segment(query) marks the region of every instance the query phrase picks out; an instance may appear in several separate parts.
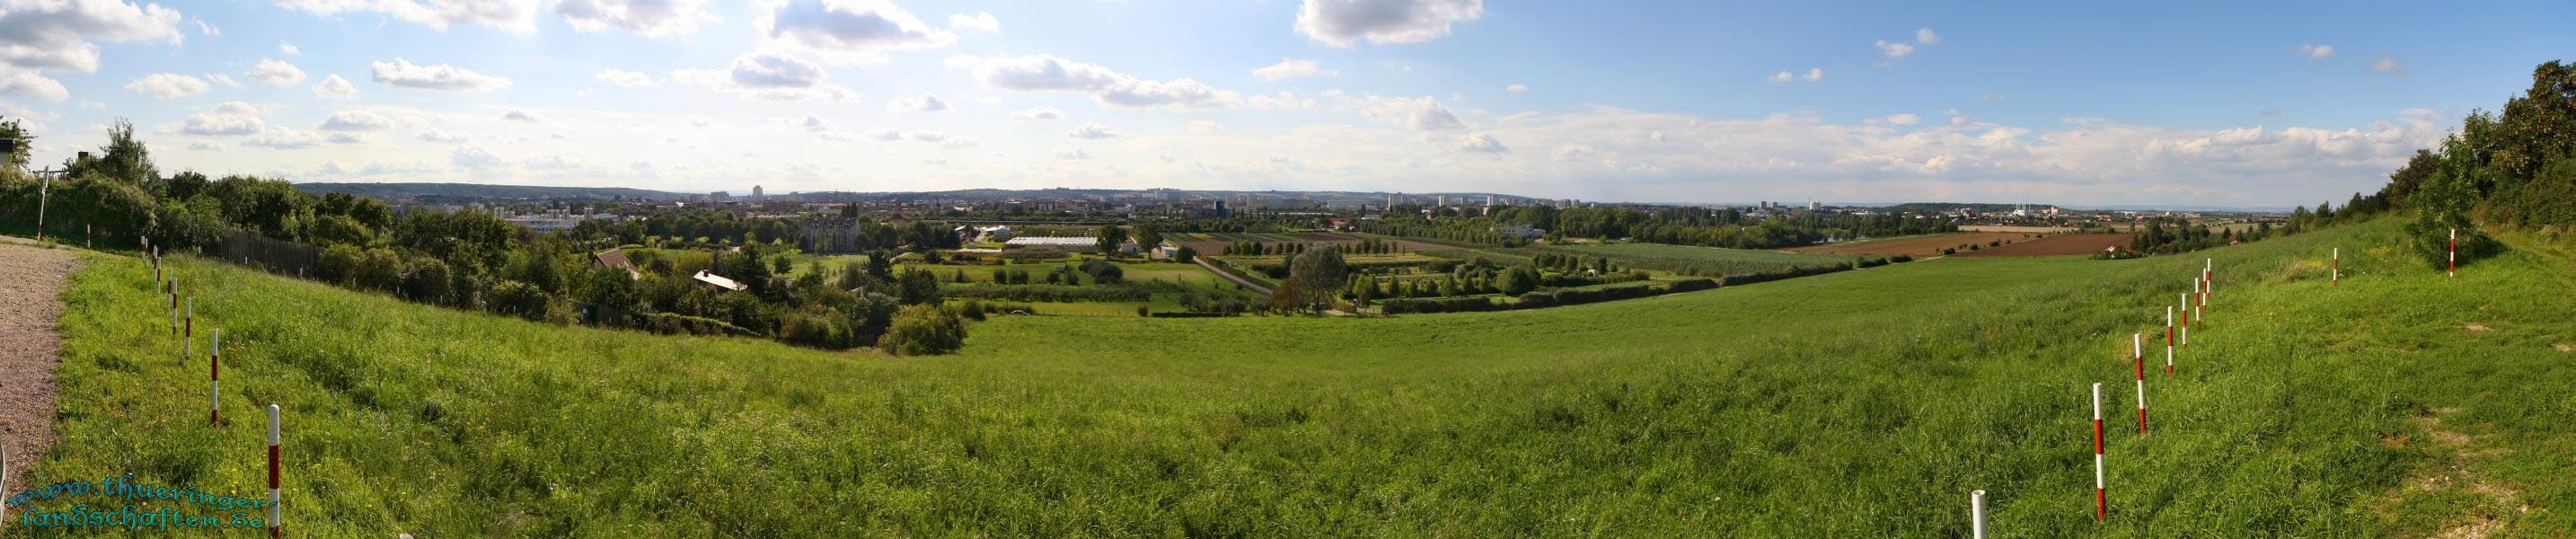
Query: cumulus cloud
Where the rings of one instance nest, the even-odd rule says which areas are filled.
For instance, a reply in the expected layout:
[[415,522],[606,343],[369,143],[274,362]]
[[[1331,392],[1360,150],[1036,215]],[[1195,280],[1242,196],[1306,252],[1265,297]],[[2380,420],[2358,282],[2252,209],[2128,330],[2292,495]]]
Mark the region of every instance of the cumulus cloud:
[[832,131],[836,128],[827,121],[815,115],[807,115],[800,120],[792,123],[809,131],[814,132],[825,132]]
[[948,20],[950,29],[959,32],[977,32],[990,33],[999,31],[999,24],[998,19],[989,13],[980,12],[972,15],[962,14],[951,14]]
[[449,143],[459,143],[466,142],[471,139],[464,134],[441,130],[432,130],[421,133],[418,138],[423,141]]
[[518,32],[534,31],[534,17],[539,0],[273,0],[278,6],[319,16],[335,16],[347,13],[379,12],[388,17],[442,30],[454,25],[480,25],[497,27]]
[[316,98],[334,100],[344,100],[358,98],[359,92],[350,81],[336,74],[328,76],[312,87],[312,93]]
[[1511,93],[1525,93],[1529,90],[1527,86],[1523,84],[1512,84],[1504,87],[1504,91]]
[[651,38],[676,37],[693,35],[703,23],[719,22],[720,18],[702,9],[705,0],[561,0],[554,5],[569,27],[582,32],[621,30]]
[[602,71],[595,75],[595,79],[622,87],[642,87],[654,85],[652,77],[648,74],[609,68]]
[[292,56],[300,56],[300,48],[292,43],[281,41],[277,48],[281,53]]
[[1338,74],[1337,71],[1321,68],[1316,61],[1310,60],[1284,59],[1271,65],[1251,70],[1252,75],[1271,81],[1276,81],[1290,78],[1305,77],[1334,76]]
[[1114,138],[1120,136],[1118,132],[1100,124],[1087,124],[1068,131],[1065,135],[1070,138],[1085,139],[1101,139]]
[[1239,94],[1211,87],[1189,78],[1160,81],[1139,78],[1096,65],[1069,60],[1051,55],[1036,55],[1017,57],[982,57],[962,56],[949,59],[950,65],[968,67],[979,81],[990,87],[1023,91],[1055,91],[1088,94],[1101,104],[1134,108],[1160,107],[1183,108],[1203,108],[1227,106],[1241,101]]
[[62,101],[68,98],[68,91],[60,82],[31,71],[8,69],[0,69],[0,93],[23,96],[48,101]]
[[1818,67],[1811,67],[1802,77],[1805,82],[1819,82],[1824,76],[1824,72]]
[[501,117],[504,121],[515,121],[531,123],[544,123],[541,119],[533,114],[522,110],[512,109],[505,112]]
[[1937,44],[1941,42],[1941,37],[1930,28],[1919,28],[1915,34],[1915,38],[1916,42],[1926,45]]
[[1012,118],[1016,120],[1027,121],[1059,120],[1065,117],[1064,111],[1055,107],[1041,105],[1013,113]]
[[458,147],[450,153],[450,159],[456,166],[469,169],[485,169],[498,167],[507,164],[505,160],[479,146],[466,145]]
[[1511,152],[1502,142],[1485,133],[1471,133],[1460,137],[1457,146],[1459,150],[1469,152],[1498,154]]
[[2334,52],[2334,48],[2330,45],[2316,44],[2303,44],[2298,47],[2298,54],[2303,57],[2312,60],[2327,58],[2333,56]]
[[1209,134],[1223,131],[1223,127],[1216,122],[1208,120],[1194,120],[1189,125],[1189,130],[1194,133]]
[[902,8],[884,0],[785,0],[758,7],[762,13],[754,23],[755,28],[775,42],[807,50],[835,62],[868,62],[885,60],[885,51],[944,47],[956,41],[956,33],[930,26]]
[[868,135],[871,138],[882,141],[899,141],[906,137],[901,132],[889,129],[874,131]]
[[247,142],[249,145],[277,149],[297,149],[319,147],[326,139],[317,133],[276,126],[270,126],[257,137]]
[[1069,148],[1057,152],[1056,156],[1061,159],[1068,160],[1081,160],[1091,158],[1090,154],[1078,148]]
[[375,138],[374,135],[368,133],[350,132],[337,132],[328,134],[326,138],[328,142],[336,144],[357,144],[374,142]]
[[209,151],[220,151],[226,149],[226,145],[219,142],[207,141],[197,141],[191,143],[186,147],[190,150]]
[[844,87],[827,82],[829,76],[820,65],[792,56],[770,53],[755,52],[738,57],[725,69],[683,69],[672,72],[672,79],[679,84],[704,87],[752,99],[772,101],[814,101],[845,102],[857,100],[858,95]]
[[1783,83],[1792,81],[1794,76],[1790,71],[1783,70],[1767,78],[1767,81],[1777,83]]
[[488,92],[509,88],[512,84],[510,80],[444,64],[418,65],[399,57],[390,62],[379,61],[371,63],[374,80],[379,83],[407,88],[464,93]]
[[1901,58],[1910,55],[1915,49],[1914,45],[1898,42],[1891,42],[1883,40],[1877,40],[1874,45],[1886,56],[1890,58]]
[[2368,67],[2371,71],[2390,74],[2402,77],[2406,74],[2405,68],[2386,54],[2382,54],[2379,58],[2368,63]]
[[209,136],[240,136],[260,133],[266,129],[266,124],[256,116],[223,110],[213,112],[193,115],[183,120],[176,131],[183,134]]
[[1482,14],[1482,0],[1304,0],[1294,25],[1297,31],[1313,39],[1336,47],[1347,48],[1363,40],[1379,44],[1424,42],[1451,34],[1454,23],[1479,19]]
[[898,96],[890,100],[887,106],[888,113],[915,112],[936,112],[950,110],[950,106],[944,101],[931,94],[924,93],[917,96]]
[[211,86],[205,81],[196,77],[171,73],[155,73],[136,80],[124,86],[124,89],[152,96],[158,99],[170,99],[205,94]]
[[329,131],[380,131],[391,127],[393,122],[384,116],[367,110],[342,109],[337,110],[318,127],[322,130]]
[[183,17],[180,12],[157,4],[138,5],[118,0],[65,0],[43,1],[16,0],[0,4],[0,65],[30,70],[94,72],[98,70],[99,42],[125,42],[165,40],[174,45],[184,41],[178,26]]
[[257,82],[274,86],[291,86],[301,84],[307,76],[301,69],[284,61],[262,58],[246,76]]
[[226,75],[218,73],[205,74],[204,78],[211,83],[231,88],[237,89],[244,88],[243,84]]

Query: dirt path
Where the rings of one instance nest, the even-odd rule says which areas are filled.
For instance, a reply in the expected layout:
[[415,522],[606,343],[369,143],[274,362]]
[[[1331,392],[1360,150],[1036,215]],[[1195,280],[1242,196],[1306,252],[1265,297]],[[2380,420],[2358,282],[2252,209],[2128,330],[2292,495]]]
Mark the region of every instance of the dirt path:
[[2406,488],[2416,491],[2456,492],[2469,494],[2481,502],[2467,515],[2467,521],[2443,530],[2430,537],[2442,539],[2481,539],[2499,531],[2504,524],[2503,516],[2512,513],[2529,513],[2534,509],[2524,502],[2518,489],[2487,480],[2474,465],[2474,459],[2504,450],[2482,446],[2475,436],[2450,427],[2443,420],[2457,413],[2457,408],[2444,407],[2416,417],[2411,421],[2428,435],[2430,443],[2442,453],[2443,462],[2415,474],[2408,479]]
[[80,267],[80,260],[69,251],[39,248],[13,237],[0,242],[0,447],[6,447],[7,490],[23,490],[24,470],[56,440],[51,421],[55,408],[56,384],[54,377],[60,342],[55,323],[63,308],[59,295],[68,275]]
[[1204,258],[1193,258],[1193,262],[1205,269],[1223,278],[1236,283],[1266,296],[1272,293],[1271,289],[1254,283],[1217,268]]

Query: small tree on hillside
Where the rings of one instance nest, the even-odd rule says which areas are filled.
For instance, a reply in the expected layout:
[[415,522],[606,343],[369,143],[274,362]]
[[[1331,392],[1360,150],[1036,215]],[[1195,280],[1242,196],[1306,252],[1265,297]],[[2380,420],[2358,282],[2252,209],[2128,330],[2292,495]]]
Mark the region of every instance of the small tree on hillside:
[[966,334],[965,325],[955,314],[934,305],[912,305],[903,308],[894,315],[889,328],[879,342],[879,346],[888,353],[906,356],[935,355],[949,353],[961,348]]
[[1308,304],[1327,304],[1347,281],[1348,266],[1338,246],[1328,246],[1306,251],[1292,258],[1289,265],[1290,273],[1288,280],[1296,285],[1299,295],[1293,298]]

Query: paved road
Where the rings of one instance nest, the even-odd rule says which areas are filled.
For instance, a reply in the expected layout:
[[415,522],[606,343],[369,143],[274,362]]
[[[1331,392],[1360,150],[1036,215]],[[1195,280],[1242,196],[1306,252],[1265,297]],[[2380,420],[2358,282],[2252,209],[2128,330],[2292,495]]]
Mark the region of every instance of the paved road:
[[1225,279],[1232,281],[1266,296],[1272,294],[1273,290],[1239,277],[1215,267],[1203,257],[1193,257],[1193,262],[1211,272],[1216,274]]

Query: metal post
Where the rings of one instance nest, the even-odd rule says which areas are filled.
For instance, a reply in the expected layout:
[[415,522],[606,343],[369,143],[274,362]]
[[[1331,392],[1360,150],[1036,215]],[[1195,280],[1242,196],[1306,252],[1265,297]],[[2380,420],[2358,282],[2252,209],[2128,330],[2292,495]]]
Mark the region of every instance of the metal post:
[[1983,539],[1987,537],[1985,529],[1985,491],[1977,490],[1971,492],[1971,511],[1972,535],[1973,539]]

